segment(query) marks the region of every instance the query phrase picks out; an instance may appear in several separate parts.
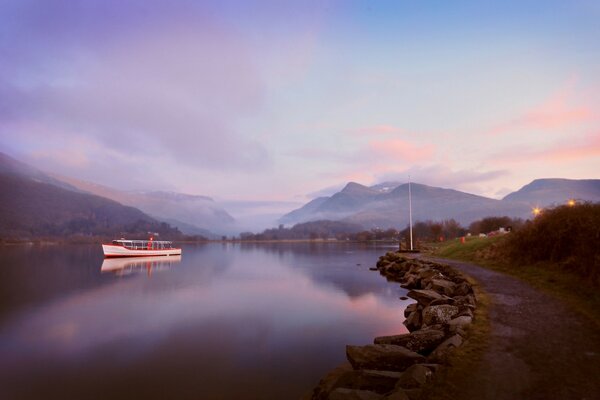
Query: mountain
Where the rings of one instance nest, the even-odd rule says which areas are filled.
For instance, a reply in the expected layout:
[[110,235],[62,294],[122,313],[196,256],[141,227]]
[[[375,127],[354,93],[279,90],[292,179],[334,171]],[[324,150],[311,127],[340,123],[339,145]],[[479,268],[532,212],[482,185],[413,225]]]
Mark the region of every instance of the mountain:
[[[546,206],[554,204],[564,204],[570,198],[588,201],[600,201],[600,180],[538,179],[500,200],[475,195],[451,189],[447,189],[415,183],[411,184],[413,221],[454,219],[463,225],[488,216],[505,216],[523,218],[530,218],[532,205]],[[304,222],[328,219],[359,224],[366,228],[377,228],[404,227],[408,222],[409,211],[408,198],[408,184],[399,184],[395,182],[386,182],[368,187],[351,181],[339,192],[329,197],[320,197],[283,216],[279,222],[289,225]]]
[[102,185],[66,177],[56,176],[54,177],[82,191],[108,198],[123,204],[133,206],[159,220],[164,221],[178,228],[184,233],[192,235],[199,234],[208,237],[216,236],[211,232],[219,232],[230,229],[234,222],[234,218],[230,215],[211,198],[206,196],[194,195],[173,192],[157,191],[123,191]]
[[526,185],[517,191],[505,196],[503,200],[525,202],[531,205],[542,206],[557,205],[564,204],[570,199],[572,199],[596,202],[600,201],[600,179],[570,180],[572,179],[558,179],[537,179]]
[[94,236],[112,236],[127,233],[133,235],[146,235],[148,231],[157,232],[163,237],[176,237],[181,235],[178,230],[156,220],[139,210],[102,197],[65,188],[55,182],[53,178],[44,174],[40,171],[19,162],[1,153],[0,156],[0,238],[70,237],[75,235]]

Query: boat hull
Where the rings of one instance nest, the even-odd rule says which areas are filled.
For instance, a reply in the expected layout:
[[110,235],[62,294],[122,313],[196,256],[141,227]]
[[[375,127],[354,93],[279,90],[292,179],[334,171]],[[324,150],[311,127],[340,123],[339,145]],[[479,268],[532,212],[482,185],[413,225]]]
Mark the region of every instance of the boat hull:
[[104,256],[105,258],[128,257],[139,257],[162,256],[170,256],[181,255],[181,248],[159,249],[129,249],[122,246],[106,244],[102,245]]

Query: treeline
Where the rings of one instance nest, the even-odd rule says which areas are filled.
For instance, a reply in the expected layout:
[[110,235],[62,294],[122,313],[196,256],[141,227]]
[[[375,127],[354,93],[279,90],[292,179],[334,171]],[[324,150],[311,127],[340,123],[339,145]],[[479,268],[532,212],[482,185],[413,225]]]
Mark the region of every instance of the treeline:
[[585,203],[572,206],[563,206],[543,210],[540,215],[531,221],[527,221],[515,234],[508,237],[502,249],[504,254],[515,263],[524,264],[547,262],[558,264],[568,271],[574,272],[600,286],[600,203]]
[[[244,232],[239,235],[241,241],[299,240],[324,240],[369,241],[394,241],[405,240],[409,235],[409,226],[400,231],[393,229],[376,229],[366,230],[360,225],[340,221],[321,220],[297,224],[292,227],[287,228],[281,225],[277,228],[268,229],[260,233]],[[454,219],[439,221],[418,221],[413,226],[413,240],[422,242],[441,241],[460,237],[469,233],[476,234],[493,232],[498,230],[502,227],[507,228],[517,229],[523,225],[523,221],[519,219],[512,219],[508,217],[488,217],[474,222],[467,228],[463,227]]]

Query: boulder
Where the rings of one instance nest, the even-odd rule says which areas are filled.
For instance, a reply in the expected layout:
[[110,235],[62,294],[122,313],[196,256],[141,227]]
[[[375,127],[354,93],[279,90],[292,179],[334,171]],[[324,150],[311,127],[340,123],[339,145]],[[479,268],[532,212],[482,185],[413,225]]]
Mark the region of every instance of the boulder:
[[450,297],[443,295],[442,298],[434,300],[429,304],[429,306],[447,304],[453,304],[454,300],[452,297]]
[[404,317],[406,318],[411,313],[417,311],[417,303],[412,303],[407,306],[404,311]]
[[463,329],[467,326],[472,323],[472,318],[468,316],[458,316],[448,322],[448,325],[452,331],[452,329],[463,328]]
[[472,289],[470,285],[466,282],[463,281],[463,282],[457,285],[456,286],[454,290],[454,294],[458,296],[465,296],[471,293],[472,293]]
[[424,354],[422,353],[427,353],[433,350],[444,341],[444,332],[439,330],[418,330],[409,334],[378,337],[374,339],[375,344],[390,344],[402,346],[414,352]]
[[412,312],[406,319],[403,323],[410,332],[415,331],[420,329],[422,324],[422,317],[421,313],[417,308],[417,311]]
[[458,347],[462,344],[463,340],[460,335],[457,334],[447,339],[443,342],[429,355],[428,360],[429,362],[440,363],[445,361],[447,357],[449,352],[454,348]]
[[393,371],[403,371],[413,364],[426,361],[424,356],[397,345],[375,344],[376,345],[354,346],[350,345],[346,346],[346,352],[347,358],[354,369],[367,369]]
[[393,393],[389,394],[382,399],[384,400],[409,400],[409,398],[405,392],[406,391],[399,389],[401,390],[395,390]]
[[382,394],[386,393],[393,390],[398,380],[401,376],[403,372],[393,371],[388,371],[370,370],[364,369],[366,370],[356,370],[356,377],[352,385],[346,387],[359,390],[367,390]]
[[428,306],[431,301],[443,298],[442,295],[432,290],[422,290],[416,289],[408,292],[407,296],[417,301],[420,305],[424,306]]
[[432,289],[439,293],[442,293],[448,296],[452,296],[454,292],[456,285],[454,282],[443,279],[432,279],[431,281]]
[[311,399],[316,400],[324,400],[328,399],[329,395],[334,389],[351,384],[355,377],[355,372],[352,367],[348,362],[346,362],[330,372],[324,377],[320,381],[313,391]]
[[338,388],[333,391],[329,394],[328,400],[381,400],[383,397],[383,395],[373,392],[364,390],[360,390],[344,388]]
[[396,384],[396,388],[408,389],[419,388],[426,384],[431,378],[433,374],[431,370],[425,366],[416,364],[408,368],[402,375]]
[[444,304],[442,305],[437,305],[425,307],[422,313],[422,323],[425,325],[442,324],[446,324],[451,320],[457,315],[459,311],[458,307],[452,305]]

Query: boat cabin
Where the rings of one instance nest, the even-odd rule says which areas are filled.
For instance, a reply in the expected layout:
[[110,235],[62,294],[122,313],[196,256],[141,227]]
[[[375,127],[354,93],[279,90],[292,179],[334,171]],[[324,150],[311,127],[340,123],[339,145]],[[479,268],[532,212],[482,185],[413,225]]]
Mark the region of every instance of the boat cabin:
[[113,245],[120,246],[133,250],[149,250],[172,249],[173,247],[171,241],[142,240],[128,240],[123,239],[119,240],[113,240],[112,243]]

